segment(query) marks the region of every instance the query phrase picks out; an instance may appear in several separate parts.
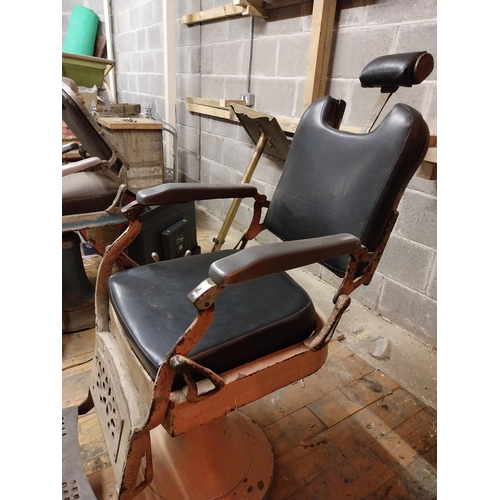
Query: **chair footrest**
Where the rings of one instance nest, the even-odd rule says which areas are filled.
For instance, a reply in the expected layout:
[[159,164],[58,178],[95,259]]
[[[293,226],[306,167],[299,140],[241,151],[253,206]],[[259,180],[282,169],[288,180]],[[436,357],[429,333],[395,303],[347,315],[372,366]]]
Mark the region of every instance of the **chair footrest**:
[[80,454],[80,449],[78,439],[78,406],[73,406],[62,410],[62,500],[97,500],[85,472]]

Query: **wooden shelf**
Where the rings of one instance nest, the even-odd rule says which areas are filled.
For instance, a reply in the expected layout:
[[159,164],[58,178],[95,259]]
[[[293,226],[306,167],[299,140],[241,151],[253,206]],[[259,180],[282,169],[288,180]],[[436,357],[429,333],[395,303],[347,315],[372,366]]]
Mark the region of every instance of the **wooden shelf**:
[[[217,100],[198,97],[185,97],[185,107],[187,111],[207,116],[226,120],[237,123],[239,122],[233,110],[229,107],[230,103],[235,103],[241,105],[242,101],[237,99],[221,99]],[[437,180],[437,136],[432,135],[430,139],[430,145],[423,164],[419,168],[416,174],[417,177],[430,180]],[[274,116],[285,133],[294,134],[298,125],[300,118],[296,118],[279,116]],[[341,125],[340,130],[356,133],[360,132],[362,128]],[[252,108],[246,108],[250,111],[257,111]]]
[[223,19],[240,16],[251,16],[263,18],[268,17],[268,11],[262,7],[264,2],[257,0],[233,0],[233,2],[225,5],[210,9],[189,14],[182,17],[182,24],[191,25],[214,20]]
[[161,122],[146,118],[138,117],[101,117],[98,118],[98,123],[110,129],[117,130],[162,130],[163,126]]
[[[242,100],[233,100],[227,99],[223,100],[216,100],[197,97],[186,97],[185,102],[186,110],[191,112],[239,123],[237,117],[229,106],[231,102],[241,105]],[[275,116],[276,119],[284,132],[293,134],[297,127],[299,120],[298,118]],[[252,108],[246,108],[250,111],[256,111]],[[221,106],[221,101],[225,104],[225,106]]]

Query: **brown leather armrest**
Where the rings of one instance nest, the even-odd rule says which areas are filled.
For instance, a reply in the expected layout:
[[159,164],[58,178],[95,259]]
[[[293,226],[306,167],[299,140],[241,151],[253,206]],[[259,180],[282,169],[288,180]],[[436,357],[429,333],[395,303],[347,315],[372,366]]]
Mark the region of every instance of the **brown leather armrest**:
[[136,199],[141,205],[155,205],[175,203],[183,203],[192,201],[225,198],[239,198],[254,197],[257,193],[257,188],[248,184],[230,184],[226,185],[190,183],[168,183],[140,190],[137,194]]
[[362,246],[359,239],[352,235],[344,233],[335,235],[249,247],[234,254],[216,261],[210,266],[209,275],[213,282],[220,286],[225,286],[240,283],[268,275],[319,262],[356,251]]

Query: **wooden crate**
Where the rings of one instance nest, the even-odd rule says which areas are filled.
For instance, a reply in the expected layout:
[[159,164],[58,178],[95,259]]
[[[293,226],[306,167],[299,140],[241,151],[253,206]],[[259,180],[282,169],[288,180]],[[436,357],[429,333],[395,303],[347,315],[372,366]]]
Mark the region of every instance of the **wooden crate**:
[[130,168],[127,173],[128,188],[135,193],[141,189],[158,185],[164,183],[164,165],[162,123],[151,119],[136,117],[125,118],[121,117],[100,117],[98,121],[102,128],[106,137],[112,141],[120,152],[124,155],[130,164]]

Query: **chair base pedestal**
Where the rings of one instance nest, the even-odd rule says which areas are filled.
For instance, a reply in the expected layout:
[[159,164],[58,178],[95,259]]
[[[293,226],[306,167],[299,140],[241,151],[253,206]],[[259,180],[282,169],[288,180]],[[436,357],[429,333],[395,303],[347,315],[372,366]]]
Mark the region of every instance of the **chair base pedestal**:
[[95,327],[95,316],[94,287],[87,275],[83,263],[80,247],[80,238],[76,233],[72,232],[62,234],[62,329],[63,333],[69,333]]
[[159,426],[151,432],[153,468],[154,474],[153,482],[135,498],[139,500],[156,500],[168,498],[170,500],[198,500],[233,499],[244,498],[249,500],[266,499],[271,490],[274,467],[274,458],[271,446],[264,432],[248,417],[239,411],[235,411],[177,437],[171,437],[163,427]]

